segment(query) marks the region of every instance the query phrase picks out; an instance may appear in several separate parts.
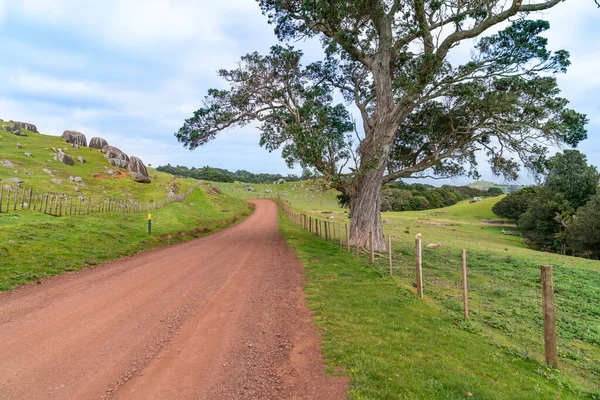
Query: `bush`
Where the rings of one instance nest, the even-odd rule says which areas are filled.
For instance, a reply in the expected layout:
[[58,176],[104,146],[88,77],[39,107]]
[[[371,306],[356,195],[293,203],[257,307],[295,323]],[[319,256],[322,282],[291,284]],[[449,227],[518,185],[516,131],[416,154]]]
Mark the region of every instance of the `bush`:
[[493,206],[492,211],[497,215],[514,221],[518,221],[521,215],[526,212],[529,205],[535,196],[535,188],[531,187],[528,187],[512,193],[508,195]]
[[567,238],[572,249],[575,255],[579,255],[597,258],[600,258],[600,192],[578,210],[567,228]]
[[495,196],[499,196],[504,194],[504,192],[501,188],[495,187],[490,187],[488,190],[488,194],[495,197]]

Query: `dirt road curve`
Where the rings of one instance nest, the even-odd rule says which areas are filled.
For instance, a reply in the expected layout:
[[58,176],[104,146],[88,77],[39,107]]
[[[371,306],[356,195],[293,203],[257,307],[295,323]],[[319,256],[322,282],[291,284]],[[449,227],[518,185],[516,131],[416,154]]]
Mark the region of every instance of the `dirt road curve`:
[[[43,283],[0,295],[0,399],[82,399],[105,398],[130,399],[344,399],[347,381],[324,376],[317,334],[303,296],[302,266],[277,230],[277,210],[274,203],[258,199],[255,213],[241,224],[212,236],[49,280]],[[97,246],[103,243],[82,243],[83,246]]]

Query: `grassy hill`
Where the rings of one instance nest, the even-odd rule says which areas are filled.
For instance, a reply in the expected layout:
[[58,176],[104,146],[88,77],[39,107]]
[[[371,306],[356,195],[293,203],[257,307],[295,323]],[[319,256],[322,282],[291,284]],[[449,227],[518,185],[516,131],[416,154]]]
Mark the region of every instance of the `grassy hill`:
[[[90,215],[54,217],[30,210],[25,210],[0,214],[0,290],[9,290],[20,284],[37,281],[58,274],[72,271],[131,255],[151,248],[206,235],[225,228],[249,215],[253,207],[245,201],[216,192],[209,184],[202,184],[183,202],[176,202],[153,212],[153,236],[147,234],[147,218],[145,213],[127,214],[112,212]],[[182,193],[200,182],[192,179],[175,179],[170,175],[149,170],[151,177],[158,175],[150,184],[137,183],[128,178],[126,170],[112,167],[98,150],[87,148],[74,149],[57,137],[28,132],[28,137],[17,136],[0,130],[0,162],[8,160],[15,165],[11,168],[0,166],[1,185],[16,186],[8,180],[15,177],[22,178],[24,187],[47,193],[57,193],[95,198],[130,199],[143,202],[159,201],[167,197],[167,187],[176,184]],[[81,156],[88,160],[84,165],[78,162],[72,167],[53,160],[51,155],[53,147],[60,147],[74,158]],[[76,186],[74,182],[69,182],[70,175],[82,177],[85,187]],[[44,169],[51,170],[55,178],[62,180],[64,184],[56,184]],[[110,175],[105,172],[105,166],[119,172],[115,175]],[[23,153],[32,153],[34,157],[26,157]]]
[[525,186],[519,185],[498,184],[490,181],[480,180],[482,181],[477,181],[468,185],[470,187],[482,190],[486,190],[493,187],[498,188],[502,190],[506,193],[510,193],[519,190]]
[[[166,198],[168,193],[167,187],[175,183],[181,193],[191,188],[196,181],[192,179],[174,179],[170,174],[158,172],[152,168],[148,168],[151,179],[156,176],[149,184],[136,183],[129,178],[127,169],[112,167],[100,151],[86,147],[74,148],[59,137],[29,132],[27,136],[17,136],[0,129],[0,163],[8,159],[15,167],[9,168],[0,165],[0,184],[14,186],[8,179],[19,178],[23,180],[23,186],[41,192],[98,198],[109,197],[119,199],[132,199],[139,202],[156,201]],[[74,160],[80,156],[86,159],[86,163],[75,162],[75,166],[69,166],[53,159],[52,148],[60,148]],[[82,178],[84,186],[79,186],[74,182],[69,181],[70,176]],[[117,172],[112,176],[107,173],[105,167]],[[55,183],[53,179],[62,180],[62,184]],[[30,153],[34,157],[27,157],[24,153]],[[0,126],[9,124],[6,122],[0,122]],[[53,176],[43,170],[51,171]],[[126,154],[128,149],[121,148]],[[119,143],[110,143],[118,147]]]

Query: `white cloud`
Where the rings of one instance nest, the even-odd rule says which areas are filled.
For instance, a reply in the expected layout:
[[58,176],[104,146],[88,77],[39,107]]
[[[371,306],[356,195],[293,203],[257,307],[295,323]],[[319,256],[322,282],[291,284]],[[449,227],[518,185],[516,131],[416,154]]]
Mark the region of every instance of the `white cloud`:
[[[88,66],[88,59],[84,54],[67,51],[55,48],[51,49],[46,47],[38,46],[19,40],[9,39],[5,37],[0,37],[0,48],[4,54],[8,54],[12,57],[16,57],[24,63],[30,66],[37,66],[43,68],[66,70],[76,70],[84,68]],[[2,0],[0,0],[0,16],[1,14],[1,6]]]
[[1,23],[5,15],[5,4],[4,0],[0,0],[0,23]]
[[77,0],[14,0],[10,2],[12,12],[41,24],[64,28],[75,32],[93,36],[112,45],[135,47],[140,46],[144,47],[185,42],[189,40],[196,40],[202,43],[217,43],[226,40],[226,33],[223,29],[229,21],[238,21],[250,14],[261,15],[255,2],[244,0],[230,0],[208,1],[186,0],[126,0],[85,1]]

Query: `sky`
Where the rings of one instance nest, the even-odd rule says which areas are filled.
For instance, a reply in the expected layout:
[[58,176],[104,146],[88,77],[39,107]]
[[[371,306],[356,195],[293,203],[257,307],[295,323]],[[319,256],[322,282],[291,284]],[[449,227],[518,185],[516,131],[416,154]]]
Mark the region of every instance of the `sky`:
[[[44,134],[61,135],[64,130],[81,130],[87,137],[100,136],[129,154],[141,157],[146,163],[155,166],[167,164],[202,167],[207,165],[232,170],[245,169],[253,172],[298,173],[300,169],[289,171],[278,152],[270,153],[259,146],[259,132],[251,126],[222,133],[217,140],[191,152],[178,143],[173,135],[200,105],[209,88],[226,88],[215,72],[222,68],[234,68],[241,55],[255,51],[266,53],[277,40],[256,2],[251,0],[0,0],[0,119],[33,122]],[[573,64],[567,73],[559,77],[559,84],[574,109],[589,115],[588,140],[580,145],[580,150],[587,154],[589,163],[600,166],[600,11],[591,0],[567,0],[541,16],[550,21],[549,46],[552,50],[565,49],[570,51]],[[293,43],[304,51],[308,61],[317,60],[323,55],[318,40]],[[484,179],[502,181],[493,177],[482,158],[480,171]],[[468,54],[469,48],[462,45],[450,56],[457,60]],[[465,184],[467,178],[435,183]],[[520,183],[529,183],[530,179],[523,173]]]

